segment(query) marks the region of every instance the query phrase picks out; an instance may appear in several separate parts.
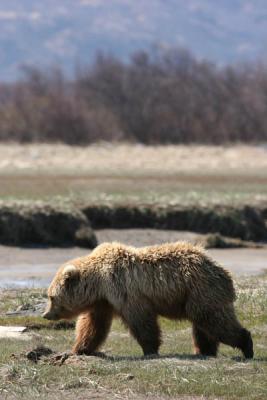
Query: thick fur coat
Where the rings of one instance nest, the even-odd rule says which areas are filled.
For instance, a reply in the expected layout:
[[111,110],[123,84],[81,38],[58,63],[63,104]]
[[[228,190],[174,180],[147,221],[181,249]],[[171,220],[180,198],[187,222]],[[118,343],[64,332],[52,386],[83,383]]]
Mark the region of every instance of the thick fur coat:
[[201,248],[182,242],[140,248],[136,248],[117,243],[105,243],[99,246],[89,255],[71,261],[61,267],[57,273],[48,290],[49,304],[44,317],[50,319],[70,318],[78,316],[76,331],[76,342],[72,352],[90,354],[99,348],[108,335],[113,316],[120,316],[142,348],[145,355],[157,353],[161,342],[160,328],[158,324],[158,315],[173,319],[186,319],[192,322],[195,353],[215,356],[220,342],[239,348],[247,358],[253,357],[253,346],[250,333],[240,325],[235,315],[233,304],[236,297],[232,279],[229,273],[208,256]]

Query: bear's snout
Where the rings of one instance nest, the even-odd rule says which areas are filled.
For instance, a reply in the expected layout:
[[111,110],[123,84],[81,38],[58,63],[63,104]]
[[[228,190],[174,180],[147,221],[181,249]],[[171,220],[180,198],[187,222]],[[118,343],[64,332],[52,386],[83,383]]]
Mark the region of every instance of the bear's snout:
[[44,318],[48,320],[55,320],[59,319],[57,315],[56,315],[50,311],[45,311],[42,316]]
[[56,320],[60,319],[60,317],[57,308],[56,310],[54,306],[53,308],[51,304],[48,304],[46,309],[44,313],[43,312],[42,317],[48,320]]
[[62,307],[54,307],[50,305],[49,304],[47,308],[45,311],[42,316],[44,318],[48,320],[51,320],[56,321],[62,319],[69,319],[74,317],[76,315],[71,312],[71,311],[66,309]]
[[50,319],[49,314],[48,312],[44,312],[42,315],[42,317],[46,319]]

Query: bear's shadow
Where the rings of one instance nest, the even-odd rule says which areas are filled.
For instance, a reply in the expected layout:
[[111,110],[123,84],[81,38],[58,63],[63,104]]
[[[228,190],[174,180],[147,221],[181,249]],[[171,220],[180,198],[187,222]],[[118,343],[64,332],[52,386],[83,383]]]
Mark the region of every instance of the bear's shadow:
[[[97,357],[113,362],[114,361],[135,361],[158,360],[170,359],[181,360],[190,360],[195,361],[199,360],[206,361],[216,359],[216,357],[203,356],[199,355],[189,354],[184,353],[182,354],[175,353],[158,355],[142,356],[143,355],[137,356],[112,356],[101,352],[97,352],[91,355]],[[245,357],[239,356],[231,356],[233,357],[224,356],[224,357],[236,362],[245,362],[250,361],[265,362],[267,361],[267,357],[252,358],[254,360],[247,360],[243,358]]]
[[156,360],[171,359],[190,360],[205,359],[208,357],[203,357],[191,354],[168,354],[143,356],[144,355],[136,356],[122,356],[118,355],[114,356],[105,354],[106,353],[98,352],[93,354],[93,356],[102,358],[108,361],[135,361]]

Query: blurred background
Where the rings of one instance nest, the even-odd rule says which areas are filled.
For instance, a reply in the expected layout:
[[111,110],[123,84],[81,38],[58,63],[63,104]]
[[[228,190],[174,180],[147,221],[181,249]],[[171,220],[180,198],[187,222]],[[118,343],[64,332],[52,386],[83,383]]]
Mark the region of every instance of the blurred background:
[[1,87],[0,140],[12,140],[20,142],[58,142],[81,145],[99,141],[129,141],[147,144],[190,143],[222,144],[232,142],[265,142],[267,137],[267,115],[266,111],[267,85],[266,59],[267,55],[266,22],[267,5],[265,1],[223,0],[215,3],[210,0],[190,0],[185,2],[178,0],[160,1],[94,0],[65,0],[36,2],[31,0],[13,1],[2,0],[0,8],[1,31],[0,36],[0,69]]
[[[267,235],[267,5],[263,0],[226,0],[215,2],[208,0],[131,1],[127,0],[65,0],[36,2],[31,0],[2,0],[0,7],[0,190],[0,240],[2,244],[17,246],[75,246],[89,248],[104,240],[119,240],[140,246],[165,241],[184,239],[201,242],[208,247],[249,248],[240,259],[247,260],[248,253],[253,247],[252,260],[261,259],[259,269],[264,268],[264,250],[254,249],[265,246]],[[59,254],[62,259],[68,255],[60,250],[50,254],[47,249],[42,252],[48,264]],[[26,258],[27,266],[32,258],[31,251]],[[229,250],[231,267],[233,250]],[[9,250],[1,249],[7,258]]]

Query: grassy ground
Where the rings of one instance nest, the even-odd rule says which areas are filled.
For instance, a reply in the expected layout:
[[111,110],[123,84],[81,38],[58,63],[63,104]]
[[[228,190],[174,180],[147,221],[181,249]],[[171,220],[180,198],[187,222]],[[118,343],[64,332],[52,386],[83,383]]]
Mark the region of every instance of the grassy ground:
[[[71,357],[61,366],[51,364],[47,358],[35,364],[25,357],[26,352],[39,345],[45,345],[57,352],[69,350],[73,342],[74,330],[53,329],[39,317],[8,317],[4,315],[5,311],[15,309],[21,305],[43,301],[44,292],[36,290],[15,292],[7,290],[1,294],[0,311],[0,325],[22,325],[43,324],[42,329],[30,331],[32,337],[31,341],[22,340],[0,339],[0,399],[24,398],[31,399],[70,399],[99,398],[118,399],[137,398],[163,399],[177,397],[185,399],[201,398],[246,399],[267,399],[267,276],[239,280],[237,284],[239,289],[237,308],[240,319],[252,332],[255,345],[255,360],[245,362],[237,351],[221,345],[219,357],[215,359],[198,359],[192,356],[190,324],[161,321],[164,333],[160,359],[144,359],[136,342],[131,338],[118,321],[114,322],[111,333],[103,349],[107,357]],[[177,204],[267,204],[267,164],[266,149],[258,147],[239,146],[223,147],[183,146],[151,147],[103,144],[84,148],[48,145],[0,145],[0,200],[29,199],[64,200],[94,202],[116,202]]]
[[267,150],[263,147],[238,145],[229,147],[201,146],[147,146],[119,144],[115,145],[101,144],[83,148],[60,145],[17,145],[0,145],[0,199],[65,199],[75,201],[100,202],[162,203],[166,205],[174,203],[185,204],[195,203],[208,204],[267,204]]
[[0,324],[19,324],[44,323],[43,329],[33,332],[32,341],[1,339],[0,368],[0,398],[55,399],[63,398],[67,399],[106,398],[112,399],[143,398],[160,399],[175,398],[192,399],[196,398],[227,399],[267,399],[267,275],[240,279],[236,283],[238,290],[238,299],[236,304],[238,315],[244,325],[252,331],[255,351],[254,361],[244,361],[237,351],[222,345],[217,359],[200,359],[192,356],[192,350],[190,326],[187,322],[176,323],[165,320],[160,321],[164,335],[160,358],[144,359],[138,346],[125,330],[119,321],[115,321],[108,339],[104,346],[105,358],[95,357],[71,357],[61,366],[51,364],[51,358],[47,358],[35,364],[25,357],[26,352],[41,344],[47,346],[57,352],[69,350],[73,341],[74,330],[57,330],[49,328],[40,318],[10,317],[4,316],[4,312],[27,303],[35,304],[43,300],[44,292],[36,290],[16,292],[12,291],[3,291],[0,308],[1,316]]

